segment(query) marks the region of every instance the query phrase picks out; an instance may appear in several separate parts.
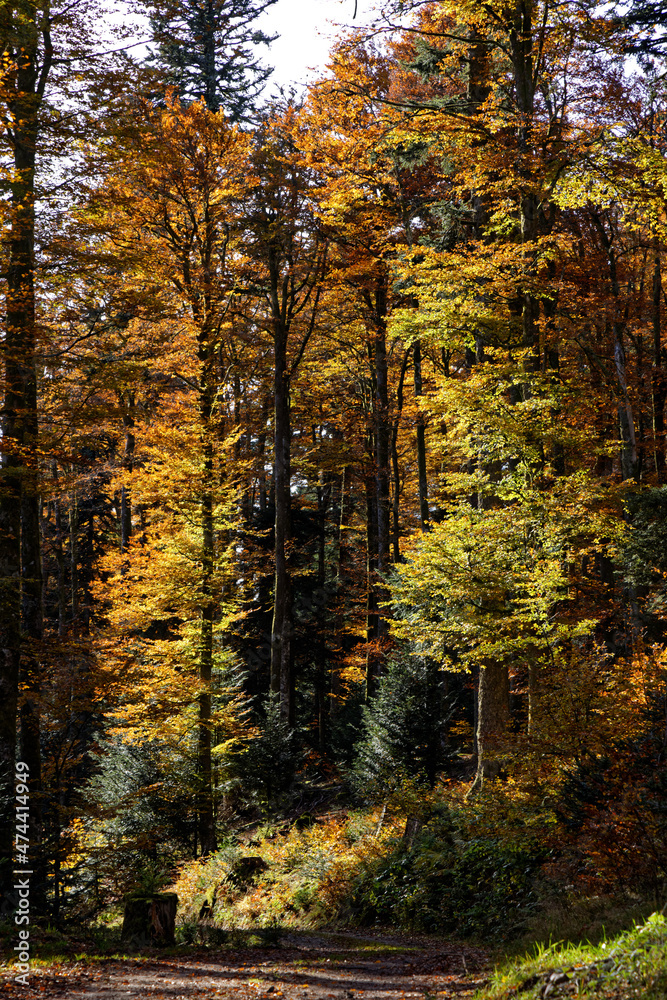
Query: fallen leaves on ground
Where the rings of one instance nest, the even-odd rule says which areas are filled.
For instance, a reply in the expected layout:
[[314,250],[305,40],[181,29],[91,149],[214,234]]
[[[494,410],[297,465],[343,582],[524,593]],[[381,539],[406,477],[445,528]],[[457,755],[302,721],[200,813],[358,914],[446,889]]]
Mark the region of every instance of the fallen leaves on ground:
[[471,996],[483,983],[487,957],[481,949],[424,939],[412,944],[408,939],[365,937],[351,933],[331,935],[289,934],[281,948],[194,953],[188,955],[106,959],[88,963],[76,962],[53,966],[33,966],[29,975],[29,986],[16,982],[10,967],[0,972],[0,992],[9,1000],[16,998],[48,1000],[65,997],[69,1000],[148,1000],[263,1000],[401,1000],[411,998],[446,1000]]

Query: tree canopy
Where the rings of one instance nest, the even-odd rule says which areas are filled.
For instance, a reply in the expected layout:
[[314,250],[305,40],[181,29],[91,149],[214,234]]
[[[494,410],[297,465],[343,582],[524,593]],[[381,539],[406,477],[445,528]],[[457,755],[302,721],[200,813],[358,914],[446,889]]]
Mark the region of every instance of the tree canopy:
[[[0,766],[2,886],[11,908],[16,767],[29,776],[36,906],[55,917],[113,899],[113,852],[125,858],[124,893],[150,871],[222,856],[234,831],[315,808],[339,793],[349,803],[403,810],[409,825],[397,851],[410,851],[423,824],[459,851],[460,872],[495,857],[559,858],[598,888],[615,877],[648,887],[664,884],[665,531],[667,359],[664,336],[666,225],[664,14],[660,5],[563,4],[548,0],[387,3],[374,29],[341,30],[321,75],[301,96],[261,97],[269,73],[256,53],[271,42],[256,22],[274,0],[145,3],[153,33],[153,54],[142,64],[121,49],[93,58],[94,8],[26,2],[0,10],[0,279],[2,295],[0,526]],[[431,916],[439,906],[433,872],[421,887]],[[513,855],[521,809],[534,825]],[[378,877],[393,892],[396,874],[389,861]]]

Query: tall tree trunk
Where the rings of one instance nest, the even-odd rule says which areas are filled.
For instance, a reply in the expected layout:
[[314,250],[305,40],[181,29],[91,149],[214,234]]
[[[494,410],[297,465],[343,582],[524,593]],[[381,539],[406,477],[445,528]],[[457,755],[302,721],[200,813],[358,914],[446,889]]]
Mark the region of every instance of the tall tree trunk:
[[[132,391],[129,398],[129,410],[123,415],[124,435],[124,450],[122,464],[125,475],[132,474],[135,448],[135,438],[134,429],[135,423],[133,414],[135,395]],[[132,504],[130,488],[124,483],[121,489],[121,508],[120,517],[121,539],[121,553],[127,552],[132,534]]]
[[391,457],[393,484],[392,540],[393,548],[393,561],[397,564],[400,560],[400,525],[399,521],[400,505],[400,478],[397,443],[399,429],[402,413],[404,397],[404,382],[409,358],[412,349],[408,348],[405,353],[398,382],[396,397],[396,412],[391,429]]
[[390,493],[389,486],[390,472],[389,449],[390,436],[388,390],[388,372],[386,342],[386,291],[383,284],[376,292],[376,330],[374,346],[376,395],[375,401],[376,447],[377,535],[377,569],[380,574],[388,572],[390,561]]
[[[418,487],[420,515],[422,530],[427,530],[429,518],[427,472],[426,467],[426,452],[424,414],[418,409],[416,435],[418,471]],[[415,395],[417,399],[423,395],[421,345],[418,339],[413,346],[414,386]]]
[[[3,423],[3,444],[4,448],[0,500],[0,892],[2,909],[6,910],[5,900],[12,890],[13,879],[11,874],[15,823],[14,810],[14,781],[16,754],[16,734],[20,649],[21,602],[20,593],[20,464],[17,453],[12,454],[9,449],[14,442],[16,429],[14,394],[8,389],[5,399],[5,409]],[[11,373],[6,363],[6,377],[11,388]]]
[[215,36],[215,7],[214,0],[205,0],[204,12],[205,20],[203,44],[204,57],[202,66],[205,85],[205,100],[207,108],[214,112],[218,112],[216,63]]
[[291,431],[289,389],[289,379],[286,356],[287,346],[287,332],[276,324],[274,370],[274,438],[275,544],[274,610],[272,627],[271,690],[280,696],[281,713],[290,726],[294,726],[294,681],[292,665],[292,635],[293,627],[292,586],[290,569],[289,542],[291,535]]
[[[67,597],[64,543],[65,539],[65,530],[63,525],[61,497],[56,496],[53,502],[54,511],[55,536],[53,545],[57,566],[58,610],[58,634],[61,638],[65,635],[67,618]],[[54,480],[57,480],[57,467],[54,461]]]
[[[365,476],[366,508],[366,574],[367,596],[366,621],[366,686],[365,697],[368,702],[375,693],[380,669],[380,659],[378,650],[379,620],[376,583],[377,561],[377,516],[376,511],[377,495],[370,475]],[[372,440],[369,434],[369,445]]]
[[[323,620],[316,624],[315,652],[316,670],[316,705],[319,747],[323,752],[326,744],[328,705],[330,700],[327,696],[327,637]],[[320,484],[317,485],[318,519],[317,587],[313,607],[315,613],[326,610],[326,517],[331,495],[331,483]],[[315,431],[313,427],[313,436],[315,445]]]
[[477,746],[477,774],[468,794],[473,795],[481,791],[485,780],[498,777],[500,770],[500,762],[498,756],[498,741],[506,731],[509,718],[509,679],[507,663],[488,662],[480,669],[478,693]]
[[31,898],[36,912],[46,912],[46,883],[45,860],[42,851],[42,801],[40,696],[41,690],[43,623],[42,588],[43,583],[40,544],[41,517],[36,470],[24,468],[21,526],[21,553],[22,559],[21,576],[22,598],[23,648],[21,663],[21,680],[23,691],[20,708],[21,759],[28,765],[30,798],[29,831],[31,856],[34,875],[31,887]]
[[661,337],[661,313],[662,285],[660,252],[657,248],[655,255],[652,296],[653,316],[653,364],[652,397],[654,444],[654,456],[655,468],[658,484],[662,484],[665,480],[665,422],[664,415],[667,392],[667,386],[662,364]]
[[[37,482],[37,394],[35,364],[36,339],[34,281],[34,180],[39,108],[50,70],[52,54],[48,20],[35,4],[27,4],[25,9],[11,6],[4,10],[0,73],[0,90],[12,124],[8,136],[12,144],[11,215],[8,252],[4,370],[5,395],[2,413],[2,483],[0,487],[0,707],[0,889],[3,894],[9,889],[12,851],[13,790],[20,653],[22,555],[25,562],[25,600],[23,609],[29,629],[41,633],[41,565],[39,551],[39,514]],[[26,716],[26,725],[39,732],[34,700]],[[29,777],[37,791],[40,783],[39,764],[34,762],[36,772]],[[28,518],[22,552],[21,517]],[[31,687],[40,682],[31,669]],[[39,66],[40,41],[44,41],[42,58]]]
[[215,612],[213,586],[215,561],[214,506],[214,478],[213,429],[212,422],[214,387],[212,383],[212,353],[206,335],[200,339],[200,431],[202,439],[202,485],[201,508],[202,540],[201,558],[202,562],[202,593],[199,662],[199,678],[200,682],[197,761],[199,841],[201,854],[206,855],[216,850],[216,836],[211,749],[212,737],[212,712],[211,689],[213,670],[213,629]]
[[373,332],[368,348],[373,384],[373,400],[372,405],[373,433],[368,435],[369,452],[372,457],[374,468],[374,490],[367,476],[366,483],[367,505],[367,572],[368,576],[367,629],[366,699],[372,697],[381,667],[380,641],[387,633],[387,624],[379,605],[387,594],[380,576],[388,571],[390,564],[390,434],[388,390],[388,364],[386,342],[387,276],[383,273],[377,276],[373,295],[368,292],[365,296]]

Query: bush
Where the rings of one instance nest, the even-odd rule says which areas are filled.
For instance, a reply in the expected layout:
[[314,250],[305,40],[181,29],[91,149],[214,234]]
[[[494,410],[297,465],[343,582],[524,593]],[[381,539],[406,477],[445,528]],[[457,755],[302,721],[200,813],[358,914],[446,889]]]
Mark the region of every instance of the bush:
[[537,854],[523,847],[512,847],[492,839],[479,839],[457,847],[452,840],[439,840],[428,835],[419,837],[410,851],[400,843],[392,853],[364,872],[355,889],[353,904],[361,923],[397,924],[408,929],[430,932],[453,932],[458,935],[508,938],[515,932],[523,915],[534,902],[532,880],[539,858]]

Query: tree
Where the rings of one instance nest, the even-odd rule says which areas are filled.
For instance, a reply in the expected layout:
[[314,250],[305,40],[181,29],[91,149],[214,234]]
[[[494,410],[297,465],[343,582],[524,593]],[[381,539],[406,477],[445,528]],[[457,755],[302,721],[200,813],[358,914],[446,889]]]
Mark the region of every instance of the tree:
[[322,282],[326,268],[327,244],[315,223],[312,199],[312,179],[302,153],[303,131],[298,108],[288,104],[285,108],[275,107],[266,116],[258,133],[254,162],[257,184],[248,208],[252,239],[248,249],[249,262],[247,278],[263,299],[264,309],[261,322],[269,334],[273,348],[274,490],[275,501],[273,618],[271,632],[271,691],[280,694],[280,710],[291,727],[295,723],[293,652],[293,606],[291,526],[291,436],[290,397],[303,356],[316,327]]
[[363,795],[382,795],[394,790],[407,778],[423,781],[432,788],[446,761],[445,747],[447,712],[444,677],[438,662],[426,656],[415,655],[405,648],[389,658],[386,669],[379,680],[376,697],[364,709],[362,737],[357,745],[354,769],[354,782]]
[[[383,581],[393,560],[400,559],[399,495],[401,488],[397,442],[403,413],[404,385],[409,356],[416,358],[416,389],[421,392],[421,363],[418,346],[413,352],[403,343],[388,340],[389,317],[402,297],[392,282],[391,260],[398,242],[408,239],[425,200],[386,138],[394,121],[381,105],[390,92],[392,76],[391,60],[355,35],[341,42],[334,51],[330,74],[312,87],[308,105],[309,124],[309,156],[316,174],[319,218],[332,244],[328,287],[348,309],[338,306],[337,324],[349,323],[352,336],[360,340],[363,356],[359,377],[364,387],[362,406],[366,425],[364,429],[367,580],[367,695],[371,696],[381,668],[388,631],[381,606],[386,595]],[[427,514],[423,425],[418,433],[420,515]]]
[[152,60],[166,70],[165,84],[175,87],[184,101],[204,99],[209,110],[216,112],[222,110],[232,122],[247,122],[253,115],[257,99],[272,71],[262,65],[253,50],[253,46],[270,44],[275,36],[269,36],[254,25],[256,20],[278,0],[170,0],[166,3],[151,3],[146,3],[157,48]]
[[[3,5],[0,11],[0,167],[4,196],[2,209],[3,243],[1,276],[6,299],[2,364],[2,484],[0,490],[0,628],[2,713],[0,717],[0,796],[3,806],[0,828],[0,863],[5,869],[11,853],[7,803],[13,772],[19,672],[26,692],[21,705],[22,752],[30,768],[31,791],[35,792],[32,813],[32,842],[39,845],[39,797],[40,779],[38,702],[39,679],[39,646],[43,630],[39,503],[39,432],[36,361],[40,344],[36,312],[36,243],[49,244],[48,219],[36,219],[36,206],[44,210],[55,201],[50,169],[64,147],[71,152],[67,139],[82,133],[84,114],[116,95],[118,82],[108,58],[94,56],[98,7],[88,0],[55,8],[41,0],[21,0]],[[96,75],[100,93],[78,86],[82,76]],[[71,113],[62,117],[57,106],[61,102],[68,105]]]
[[182,360],[185,371],[177,374],[195,392],[199,441],[195,452],[197,468],[193,496],[199,509],[197,524],[199,580],[195,592],[199,610],[199,635],[195,642],[199,681],[199,721],[198,725],[199,837],[202,854],[216,849],[211,747],[213,723],[211,685],[214,672],[215,623],[219,610],[216,576],[221,540],[216,521],[220,503],[220,473],[215,442],[224,437],[217,364],[233,322],[240,274],[242,224],[241,203],[248,186],[244,171],[250,148],[249,139],[200,102],[182,108],[178,98],[170,97],[164,110],[143,106],[143,129],[137,145],[119,145],[113,154],[116,163],[105,187],[92,194],[92,203],[104,206],[104,228],[126,259],[134,259],[136,271],[158,283],[181,303],[173,318],[185,353]]

